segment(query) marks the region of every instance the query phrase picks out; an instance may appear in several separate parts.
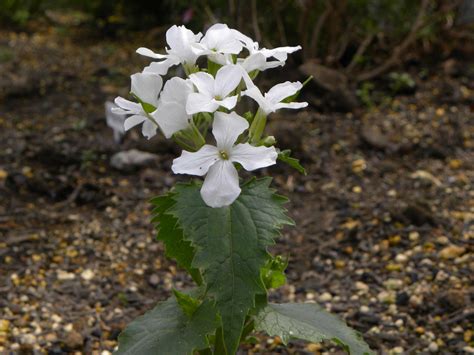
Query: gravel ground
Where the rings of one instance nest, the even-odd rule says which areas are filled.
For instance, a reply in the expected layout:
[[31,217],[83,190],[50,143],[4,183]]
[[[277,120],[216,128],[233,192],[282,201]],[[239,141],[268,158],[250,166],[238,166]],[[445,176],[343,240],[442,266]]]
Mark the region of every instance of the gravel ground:
[[[132,41],[84,40],[49,29],[30,35],[0,31],[0,51],[11,56],[1,56],[0,71],[7,74],[0,79],[0,353],[46,354],[108,354],[114,349],[119,332],[133,318],[169,296],[172,288],[189,288],[191,280],[164,257],[162,245],[154,240],[155,231],[149,222],[148,199],[169,189],[177,178],[170,173],[171,161],[179,152],[161,138],[147,142],[134,131],[120,144],[114,143],[111,131],[105,125],[103,107],[105,100],[128,93],[128,75],[139,70],[145,62],[133,54],[137,45]],[[391,98],[382,105],[348,114],[319,112],[312,108],[300,113],[283,112],[272,118],[270,127],[282,148],[290,148],[308,170],[307,177],[280,165],[260,173],[274,176],[274,185],[280,193],[290,197],[289,212],[298,225],[285,231],[273,251],[289,257],[288,285],[272,292],[272,301],[320,302],[362,333],[372,348],[382,353],[474,353],[473,307],[474,169],[474,79],[468,71],[451,76],[436,67],[430,69],[413,94]],[[277,339],[260,336],[257,344],[242,347],[242,353],[293,354],[341,353],[333,346],[295,342],[285,349]],[[114,170],[108,162],[114,153],[133,148],[158,154],[148,166],[127,171]],[[150,44],[150,39],[144,38],[140,43]]]

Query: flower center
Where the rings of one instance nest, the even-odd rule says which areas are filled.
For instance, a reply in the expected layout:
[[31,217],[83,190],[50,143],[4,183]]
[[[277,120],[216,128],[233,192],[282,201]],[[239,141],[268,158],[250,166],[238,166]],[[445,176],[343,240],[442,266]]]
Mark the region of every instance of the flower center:
[[219,153],[220,157],[224,160],[228,160],[229,158],[229,154],[224,150],[223,150],[219,151]]
[[220,101],[222,100],[222,97],[220,95],[216,95],[214,98],[215,100]]

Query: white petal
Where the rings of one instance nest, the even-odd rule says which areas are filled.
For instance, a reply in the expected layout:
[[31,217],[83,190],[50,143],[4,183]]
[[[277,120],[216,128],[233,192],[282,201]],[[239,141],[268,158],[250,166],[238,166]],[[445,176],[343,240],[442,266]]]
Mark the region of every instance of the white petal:
[[247,72],[251,72],[255,70],[257,70],[262,71],[266,69],[266,58],[263,54],[259,53],[255,53],[244,59],[240,64],[245,70]]
[[136,73],[131,76],[131,92],[137,96],[141,100],[156,107],[158,102],[158,96],[161,90],[163,82],[161,76],[155,74],[149,73]]
[[255,100],[262,110],[267,114],[273,111],[273,108],[268,101],[261,93],[259,89],[255,86],[254,86],[249,89],[242,92],[242,96],[246,96],[250,97]]
[[186,112],[191,115],[200,112],[209,112],[211,113],[216,111],[219,107],[219,103],[214,99],[210,97],[205,94],[199,93],[191,93],[188,98],[186,105]]
[[151,139],[152,137],[156,135],[157,128],[156,124],[151,121],[150,119],[146,119],[143,124],[142,129],[142,133],[147,139]]
[[192,31],[188,29],[184,26],[178,26],[174,25],[166,32],[166,36],[167,42],[171,49],[167,53],[173,54],[180,58],[181,63],[187,62],[186,63],[194,64],[198,56],[192,51],[192,45],[198,41],[200,37],[195,35]]
[[167,102],[159,105],[157,109],[151,114],[160,127],[166,138],[170,138],[175,132],[179,131],[188,127],[189,123],[190,116],[186,112],[184,106],[178,103],[174,102]]
[[205,145],[196,152],[183,151],[180,157],[173,160],[172,169],[173,173],[178,174],[185,174],[201,176],[205,175],[208,171],[211,166],[216,163],[220,159],[218,149],[214,146],[209,145]]
[[137,53],[144,56],[150,57],[156,59],[161,59],[166,58],[166,55],[156,53],[149,49],[144,47],[141,47],[137,49],[136,52]]
[[242,68],[236,65],[227,65],[220,68],[216,74],[215,83],[215,95],[219,95],[223,98],[228,96],[239,84],[242,78]]
[[138,125],[148,119],[144,116],[140,115],[133,115],[129,117],[124,121],[124,128],[126,131],[135,126]]
[[297,109],[304,108],[308,106],[308,103],[306,102],[291,102],[289,103],[279,103],[275,105],[275,110],[283,108],[292,109]]
[[265,98],[273,103],[277,103],[282,101],[282,100],[295,94],[302,88],[302,84],[299,82],[290,82],[288,81],[283,83],[275,85],[265,94]]
[[237,102],[237,95],[235,96],[228,97],[223,100],[215,100],[216,104],[217,102],[219,106],[222,106],[228,109],[229,110],[233,109],[236,106]]
[[200,93],[204,93],[208,95],[209,96],[214,96],[214,79],[210,74],[202,72],[198,72],[189,76],[189,80],[194,84]]
[[240,134],[242,134],[249,126],[247,120],[234,112],[229,113],[215,112],[212,132],[216,140],[217,146],[219,150],[223,149],[228,151],[229,153]]
[[130,114],[130,112],[121,108],[117,107],[113,107],[109,110],[114,114],[119,115],[125,115]]
[[160,96],[160,104],[168,102],[173,102],[181,104],[183,106],[185,106],[189,94],[193,92],[193,87],[192,83],[188,80],[183,79],[178,77],[173,77],[166,82]]
[[153,62],[148,66],[144,68],[143,72],[146,73],[151,73],[161,75],[166,75],[170,67],[176,65],[180,64],[180,60],[177,56],[171,55],[166,55],[166,59],[162,61],[158,62]]
[[227,206],[233,203],[240,194],[241,190],[239,186],[238,172],[230,160],[220,160],[211,166],[201,189],[201,195],[205,203],[210,207],[217,208]]
[[274,147],[268,147],[260,146],[256,147],[246,143],[236,145],[232,150],[230,156],[231,161],[240,163],[246,171],[250,171],[261,168],[273,165],[275,164],[278,155]]
[[301,50],[302,46],[296,46],[292,47],[286,46],[288,47],[280,47],[272,49],[263,49],[259,51],[267,57],[273,57],[280,61],[286,61],[288,54],[292,53],[296,51]]
[[125,99],[119,96],[120,97],[116,97],[114,101],[117,106],[126,111],[128,111],[125,113],[132,114],[138,114],[142,112],[142,108],[140,104]]

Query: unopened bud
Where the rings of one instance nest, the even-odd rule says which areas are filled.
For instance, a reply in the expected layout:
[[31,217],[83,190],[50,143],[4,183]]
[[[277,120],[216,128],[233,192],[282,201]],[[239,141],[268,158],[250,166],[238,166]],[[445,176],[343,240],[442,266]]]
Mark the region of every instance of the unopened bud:
[[263,145],[264,145],[268,147],[275,145],[276,141],[275,137],[273,136],[266,136],[262,141]]

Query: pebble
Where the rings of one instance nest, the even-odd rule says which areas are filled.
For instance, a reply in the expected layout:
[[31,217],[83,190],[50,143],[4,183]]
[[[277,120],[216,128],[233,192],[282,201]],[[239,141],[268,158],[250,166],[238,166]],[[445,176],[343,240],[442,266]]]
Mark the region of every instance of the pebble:
[[370,308],[368,306],[364,305],[362,305],[359,310],[362,313],[368,313],[370,312]]
[[398,327],[402,327],[404,325],[404,321],[402,319],[398,319],[395,323],[396,326]]
[[81,274],[82,279],[89,281],[93,279],[95,275],[95,273],[90,269],[85,269]]
[[454,259],[460,256],[465,253],[466,248],[455,245],[449,245],[441,250],[438,255],[440,258],[445,259]]
[[435,342],[431,342],[429,345],[428,350],[433,353],[438,352],[439,348],[438,344]]
[[355,288],[360,291],[367,292],[369,290],[369,286],[366,284],[362,282],[358,281],[355,284]]
[[403,287],[403,281],[399,279],[390,278],[392,279],[387,279],[384,283],[384,284],[387,289],[394,290],[399,289]]
[[392,292],[388,291],[382,291],[378,294],[377,298],[379,301],[380,302],[384,303],[391,304],[395,303],[396,299],[396,295]]
[[412,295],[409,300],[409,304],[413,307],[417,307],[421,305],[423,302],[423,296],[416,295]]
[[440,270],[436,275],[435,280],[438,281],[442,282],[443,281],[447,280],[449,277],[449,275],[445,272],[442,270]]
[[331,300],[332,300],[332,296],[329,292],[325,292],[319,296],[318,300],[321,302],[327,302]]
[[399,346],[397,347],[396,347],[390,350],[392,351],[389,351],[393,354],[402,354],[404,352],[404,348]]
[[21,336],[21,342],[22,344],[33,345],[36,343],[36,336],[32,334],[25,334]]
[[414,231],[413,231],[409,233],[409,240],[411,241],[415,241],[419,240],[420,236],[418,232]]
[[10,321],[6,319],[0,319],[0,332],[8,332],[10,324]]
[[408,259],[408,257],[404,254],[397,254],[395,258],[395,261],[399,263],[405,263]]
[[57,270],[57,276],[58,280],[63,280],[63,281],[67,280],[71,280],[75,279],[75,274],[67,272],[63,270]]
[[64,341],[68,348],[73,349],[78,349],[82,347],[83,345],[84,340],[82,335],[76,331],[72,331],[70,332],[69,332]]

